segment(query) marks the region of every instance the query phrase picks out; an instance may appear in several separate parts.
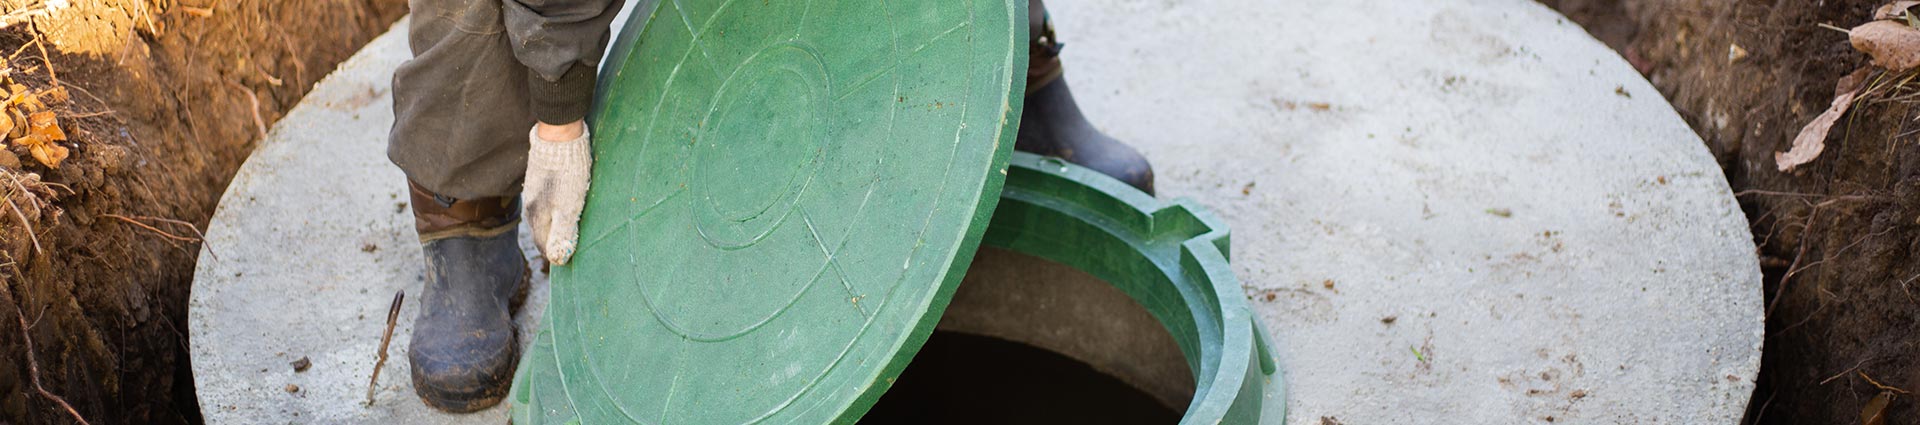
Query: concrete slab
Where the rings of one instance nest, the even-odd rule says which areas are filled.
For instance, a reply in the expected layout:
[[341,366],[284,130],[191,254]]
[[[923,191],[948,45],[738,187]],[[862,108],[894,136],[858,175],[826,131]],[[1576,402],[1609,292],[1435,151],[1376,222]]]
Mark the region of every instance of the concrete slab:
[[1722,174],[1701,142],[1653,88],[1616,54],[1555,12],[1528,0],[1369,2],[1238,0],[1050,1],[1065,50],[1066,75],[1095,123],[1142,148],[1155,164],[1162,196],[1196,198],[1233,226],[1233,262],[1278,350],[1289,381],[1289,423],[1409,424],[1432,423],[1737,423],[1749,399],[1759,364],[1763,328],[1761,282],[1750,234]]
[[[1652,88],[1615,54],[1551,11],[1528,0],[1413,1],[1393,4],[1283,0],[1091,0],[1050,4],[1067,47],[1067,75],[1095,123],[1142,148],[1156,164],[1163,196],[1196,198],[1232,223],[1235,267],[1275,344],[1289,383],[1289,423],[1736,423],[1752,390],[1762,339],[1760,278],[1749,233],[1719,170],[1697,138]],[[414,307],[405,308],[375,406],[361,406],[388,300],[397,289],[418,293],[422,269],[400,191],[401,175],[384,159],[390,73],[408,54],[397,32],[376,40],[327,80],[281,122],[234,179],[210,228],[190,304],[193,363],[203,411],[211,423],[499,423],[502,409],[462,417],[433,413],[414,400],[403,355]],[[526,320],[544,306],[544,276],[538,276]],[[313,369],[297,374],[286,363],[305,355]],[[1033,267],[986,259],[975,268]]]
[[[403,31],[393,31],[375,40],[321,83],[272,130],[235,177],[212,221],[192,291],[189,310],[195,383],[203,413],[209,423],[395,423],[426,424],[471,421],[505,422],[503,407],[465,416],[445,415],[424,407],[411,388],[406,352],[416,301],[405,304],[372,407],[363,404],[389,305],[397,290],[418,296],[424,281],[424,266],[407,205],[404,175],[384,158],[386,133],[392,122],[390,84],[392,70],[409,57]],[[519,316],[523,334],[531,334],[545,304],[547,277],[536,272],[527,307]],[[297,373],[288,363],[305,356],[313,363],[309,370]]]

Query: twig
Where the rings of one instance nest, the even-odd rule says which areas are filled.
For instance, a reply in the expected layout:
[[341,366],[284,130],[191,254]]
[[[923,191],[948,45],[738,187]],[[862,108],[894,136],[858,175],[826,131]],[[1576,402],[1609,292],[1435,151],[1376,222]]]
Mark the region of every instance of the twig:
[[1895,387],[1884,385],[1876,381],[1862,371],[1858,372],[1858,375],[1867,381],[1867,382],[1881,390],[1885,391],[1894,392],[1901,394],[1910,394],[1908,391]]
[[[178,241],[190,243],[200,243],[214,260],[218,261],[219,257],[211,245],[205,242],[205,234],[200,231],[197,226],[191,223],[179,220],[155,217],[143,216],[128,217],[115,214],[102,214],[102,216],[113,218],[129,223],[158,234],[164,238],[173,241]],[[145,220],[176,225],[186,228],[193,233],[196,237],[184,237],[160,230],[138,220]]]
[[[105,217],[112,217],[150,231],[162,237],[190,244],[199,244],[203,248],[207,248],[207,252],[217,263],[221,258],[220,252],[213,252],[213,244],[207,244],[207,235],[200,233],[200,226],[177,219],[163,219],[163,217],[148,217],[148,215],[135,215],[131,217],[117,213],[99,213]],[[144,223],[140,223],[142,219],[186,227],[186,231],[192,231],[195,237],[183,237],[162,231]]]
[[83,425],[90,425],[88,421],[72,406],[66,402],[63,398],[48,391],[42,385],[37,360],[27,322],[24,313],[16,302],[8,286],[4,283],[0,283],[0,295],[4,295],[7,302],[15,306],[17,320],[21,327],[21,335],[23,339],[25,355],[27,359],[30,380],[37,393],[61,406],[72,416],[74,420]]
[[1801,271],[1820,265],[1839,255],[1843,254],[1852,248],[1870,239],[1884,235],[1894,230],[1892,227],[1883,231],[1863,236],[1846,246],[1838,250],[1831,253],[1822,255],[1821,259],[1796,268],[1791,268],[1782,276],[1791,276],[1796,274]]
[[67,115],[66,118],[71,119],[75,119],[88,118],[115,114],[116,111],[109,109],[101,111],[93,112],[82,114]]
[[388,358],[388,347],[395,327],[397,323],[397,318],[403,304],[404,296],[404,290],[400,290],[395,296],[390,307],[386,326],[382,336],[375,368],[371,376],[367,393],[366,405],[371,407],[374,403],[374,396],[376,392],[378,379],[381,371]]
[[1824,23],[1817,23],[1819,27],[1833,30],[1838,31],[1842,33],[1851,35],[1851,31],[1847,29]]
[[50,57],[45,49],[43,39],[36,34],[34,44],[41,55],[44,64],[47,70],[51,86],[58,87],[62,86],[59,81]]
[[1853,366],[1819,382],[1819,385],[1824,385],[1847,374],[1848,372],[1852,372],[1856,370],[1867,362],[1867,360],[1862,360]]
[[260,103],[257,95],[250,89],[238,83],[228,80],[229,84],[239,89],[248,96],[252,106],[252,118],[260,135],[261,141],[265,141],[267,137],[268,132],[260,113]]
[[1758,410],[1754,411],[1752,417],[1753,421],[1748,423],[1759,423],[1760,419],[1764,418],[1764,414],[1769,410],[1771,403],[1778,394],[1777,390],[1770,392],[1769,396],[1764,403],[1760,405]]
[[76,85],[72,86],[66,86],[66,87],[77,90],[84,95],[85,95],[96,102],[102,105],[107,105],[108,103],[99,97],[80,85]]
[[19,55],[25,52],[28,47],[30,47],[31,43],[26,43],[17,48],[16,51],[11,54],[7,57],[7,62],[11,63],[15,61]]
[[[35,254],[39,255],[43,254],[41,246],[37,239],[37,235],[34,230],[31,224],[24,214],[13,201],[11,196],[5,196],[8,205],[20,220],[34,246]],[[20,193],[31,196],[12,174],[7,174],[15,187],[19,188]]]
[[1753,195],[1778,196],[1795,197],[1820,198],[1830,201],[1891,201],[1892,199],[1887,197],[1868,195],[1832,195],[1792,192],[1787,192],[1760,190],[1744,190],[1734,194],[1738,197]]
[[256,67],[255,69],[257,73],[261,75],[271,86],[278,87],[282,86],[284,84],[283,80],[274,76],[263,69]]
[[191,238],[179,236],[169,233],[128,217],[116,214],[106,213],[108,214],[100,214],[105,217],[114,218],[128,223],[157,234],[167,239],[171,240],[191,243],[200,242],[202,239]]
[[1910,284],[1920,279],[1920,275],[1915,275],[1914,277],[1904,280],[1901,284],[1903,291],[1910,300],[1910,301],[1915,300],[1909,288]]
[[1820,209],[1817,206],[1811,209],[1801,231],[1802,235],[1799,248],[1793,260],[1789,265],[1788,272],[1783,275],[1778,284],[1772,300],[1763,312],[1763,317],[1769,318],[1781,300],[1784,293],[1791,281],[1792,275],[1798,270],[1807,248],[1810,243],[1806,237],[1810,232]]

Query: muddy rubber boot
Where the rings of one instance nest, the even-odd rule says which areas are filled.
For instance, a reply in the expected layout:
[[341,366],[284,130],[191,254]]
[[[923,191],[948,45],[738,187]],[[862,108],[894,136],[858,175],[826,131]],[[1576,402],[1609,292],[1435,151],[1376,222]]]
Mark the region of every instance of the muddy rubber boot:
[[506,395],[519,357],[519,345],[512,315],[524,293],[529,271],[517,240],[518,206],[511,198],[454,199],[436,195],[410,182],[412,204],[427,266],[425,291],[419,295],[420,310],[413,328],[408,355],[412,371],[412,382],[419,397],[429,406],[452,413],[467,413],[494,406]]
[[1052,25],[1040,1],[1030,2],[1030,29],[1032,34],[1027,89],[1022,120],[1017,136],[1015,150],[1064,159],[1113,177],[1150,194],[1154,194],[1152,169],[1146,158],[1137,151],[1100,131],[1081,113],[1064,79],[1059,55],[1061,46],[1054,37]]

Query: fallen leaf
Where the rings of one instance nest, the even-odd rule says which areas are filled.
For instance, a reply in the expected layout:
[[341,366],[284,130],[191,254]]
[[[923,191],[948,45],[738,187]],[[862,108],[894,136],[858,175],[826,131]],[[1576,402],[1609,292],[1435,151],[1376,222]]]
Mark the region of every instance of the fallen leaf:
[[46,105],[40,100],[38,95],[30,92],[14,97],[10,103],[28,112],[34,112],[46,109]]
[[34,135],[40,136],[48,141],[62,141],[67,140],[65,133],[57,124],[57,119],[55,113],[48,111],[33,113],[28,118],[29,130]]
[[1892,391],[1883,391],[1868,402],[1863,408],[1860,414],[1862,425],[1886,425],[1885,411],[1888,407],[1893,396]]
[[1784,153],[1776,152],[1775,159],[1779,171],[1788,172],[1817,158],[1824,149],[1824,142],[1833,125],[1849,109],[1871,70],[1863,67],[1841,80],[1836,88],[1836,95],[1829,108],[1804,127],[1794,140],[1790,150]]
[[1747,57],[1749,53],[1746,49],[1736,44],[1730,44],[1728,55],[1728,63],[1736,63]]
[[15,124],[11,114],[0,113],[0,134],[11,134]]
[[59,164],[69,156],[69,151],[64,147],[51,143],[45,143],[31,147],[30,152],[35,159],[51,168],[59,168]]
[[1899,22],[1882,20],[1870,22],[1856,27],[1849,32],[1851,45],[1857,50],[1869,54],[1873,59],[1875,65],[1897,72],[1909,70],[1920,66],[1920,30]]
[[1920,5],[1920,1],[1910,0],[1905,1],[1897,1],[1880,7],[1875,11],[1874,19],[1879,20],[1895,19],[1906,15],[1908,10],[1916,5]]
[[27,118],[18,108],[6,108],[6,113],[11,117],[10,121],[16,124],[7,134],[7,138],[20,138],[26,135],[27,128],[24,124],[28,122]]
[[14,143],[27,148],[32,157],[41,163],[51,168],[58,168],[61,162],[68,157],[69,151],[55,142],[66,140],[66,136],[58,125],[56,116],[51,111],[44,111],[33,114],[27,118],[27,129],[26,134],[13,140]]

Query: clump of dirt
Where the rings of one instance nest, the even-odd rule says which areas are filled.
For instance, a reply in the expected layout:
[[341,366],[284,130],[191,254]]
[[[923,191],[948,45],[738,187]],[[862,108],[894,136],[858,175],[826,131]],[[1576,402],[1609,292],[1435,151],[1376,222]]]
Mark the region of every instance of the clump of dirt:
[[1877,415],[1886,423],[1920,423],[1915,390],[1920,390],[1920,170],[1920,118],[1913,75],[1873,71],[1870,81],[1884,91],[1862,96],[1828,133],[1823,154],[1790,172],[1780,171],[1774,153],[1788,151],[1795,136],[1834,100],[1837,80],[1869,64],[1869,57],[1852,49],[1847,34],[1820,25],[1849,28],[1868,22],[1883,0],[1838,0],[1818,2],[1745,2],[1702,0],[1545,0],[1588,28],[1645,73],[1704,140],[1723,167],[1751,223],[1765,275],[1767,333],[1760,382],[1746,416],[1749,423],[1860,423]]
[[[225,186],[265,130],[340,61],[383,32],[406,11],[403,0],[242,1],[112,0],[0,0],[0,55],[13,54],[1,70],[34,93],[65,88],[68,97],[45,100],[66,140],[55,142],[69,154],[56,168],[11,142],[0,161],[0,321],[0,423],[69,423],[75,413],[93,423],[192,423],[200,420],[187,361],[186,302],[195,260],[201,250],[197,230],[205,226]],[[74,409],[70,412],[53,398],[62,397]]]

